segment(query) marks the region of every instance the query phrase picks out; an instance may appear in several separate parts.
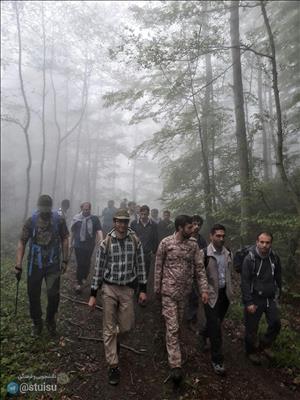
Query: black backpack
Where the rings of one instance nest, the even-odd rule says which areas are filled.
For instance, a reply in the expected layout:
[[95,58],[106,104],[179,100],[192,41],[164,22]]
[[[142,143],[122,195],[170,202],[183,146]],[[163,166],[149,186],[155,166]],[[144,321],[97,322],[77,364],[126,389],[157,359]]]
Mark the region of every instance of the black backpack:
[[[237,251],[234,256],[233,261],[233,266],[235,270],[238,274],[242,272],[242,268],[243,262],[245,258],[249,253],[253,264],[253,269],[252,273],[254,274],[255,270],[255,256],[252,250],[253,246],[249,245],[247,245],[238,250]],[[278,265],[279,263],[278,257],[274,251],[272,249],[270,256],[271,261],[274,263],[274,266]]]
[[242,268],[243,262],[245,258],[249,253],[252,261],[255,262],[255,257],[251,249],[254,246],[248,245],[239,249],[235,254],[233,260],[233,266],[235,270],[237,273],[241,273],[242,272]]

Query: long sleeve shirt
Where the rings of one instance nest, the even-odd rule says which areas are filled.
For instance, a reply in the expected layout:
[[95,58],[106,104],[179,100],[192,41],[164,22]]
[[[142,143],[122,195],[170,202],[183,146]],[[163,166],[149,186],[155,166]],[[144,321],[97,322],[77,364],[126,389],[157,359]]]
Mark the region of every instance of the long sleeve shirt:
[[92,281],[91,290],[91,295],[96,296],[98,288],[105,282],[122,286],[132,286],[135,280],[137,279],[139,286],[139,291],[146,292],[146,282],[147,284],[143,249],[140,241],[135,237],[131,229],[128,229],[126,237],[122,239],[117,238],[114,229],[102,242],[97,253],[95,267],[95,273]]
[[183,299],[191,289],[193,277],[195,275],[199,288],[200,293],[208,291],[208,286],[204,264],[204,254],[202,250],[200,250],[195,240],[190,239],[182,241],[183,242],[176,240],[175,234],[167,237],[160,242],[156,257],[154,284],[154,291],[163,295],[172,297],[177,300]]
[[149,220],[146,225],[143,224],[141,220],[135,220],[131,223],[130,227],[133,229],[140,240],[142,244],[143,248],[145,254],[151,252],[155,253],[157,249],[158,244],[157,225],[157,224],[150,219]]

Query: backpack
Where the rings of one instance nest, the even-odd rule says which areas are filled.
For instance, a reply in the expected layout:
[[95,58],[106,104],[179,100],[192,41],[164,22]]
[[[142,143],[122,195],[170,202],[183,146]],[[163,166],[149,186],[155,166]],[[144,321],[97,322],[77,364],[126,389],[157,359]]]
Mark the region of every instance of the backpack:
[[[39,215],[39,211],[35,211],[32,215],[31,227],[32,231],[32,235],[30,241],[30,249],[29,266],[28,275],[31,276],[35,256],[37,255],[39,269],[42,269],[42,246],[38,245],[34,242],[36,235],[36,226]],[[53,264],[53,260],[54,256],[59,256],[59,252],[60,248],[56,240],[54,240],[51,247],[49,255],[48,264]],[[58,231],[59,215],[57,211],[51,211],[51,220],[53,228],[53,233],[58,236]]]
[[[233,266],[235,270],[238,274],[242,272],[242,268],[243,262],[246,256],[249,254],[253,265],[252,274],[253,276],[255,273],[255,256],[252,250],[250,250],[254,247],[250,245],[247,245],[237,251],[234,256],[233,262]],[[278,257],[274,251],[272,250],[270,255],[270,259],[274,265],[274,269],[278,264]]]
[[242,272],[242,268],[243,262],[245,258],[249,253],[251,258],[255,265],[255,257],[252,251],[251,250],[252,246],[250,244],[239,249],[235,254],[233,260],[233,266],[235,270],[237,273],[241,273]]

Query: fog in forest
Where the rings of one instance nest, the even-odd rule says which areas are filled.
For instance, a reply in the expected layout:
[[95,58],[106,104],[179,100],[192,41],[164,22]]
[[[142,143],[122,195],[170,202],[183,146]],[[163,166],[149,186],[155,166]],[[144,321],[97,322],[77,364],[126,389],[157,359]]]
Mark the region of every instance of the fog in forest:
[[18,231],[23,220],[31,214],[41,193],[51,194],[56,209],[63,198],[71,199],[71,215],[77,212],[82,201],[91,201],[94,214],[100,215],[108,200],[113,198],[117,207],[124,198],[154,207],[171,210],[173,217],[180,213],[199,214],[204,217],[208,226],[214,221],[222,221],[228,225],[232,239],[238,242],[252,239],[255,232],[264,225],[278,234],[278,240],[286,241],[288,230],[297,247],[299,241],[300,185],[299,86],[299,3],[295,1],[258,2],[252,1],[232,2],[226,1],[180,1],[176,2],[136,1],[83,1],[1,1],[2,44],[1,57],[2,148],[1,157],[2,200],[1,207],[3,236]]

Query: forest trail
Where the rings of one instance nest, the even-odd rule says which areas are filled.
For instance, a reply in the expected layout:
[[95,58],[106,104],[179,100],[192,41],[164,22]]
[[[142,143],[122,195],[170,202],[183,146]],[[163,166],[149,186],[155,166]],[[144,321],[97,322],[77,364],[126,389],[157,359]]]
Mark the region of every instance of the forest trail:
[[[243,347],[242,324],[226,318],[223,329],[225,362],[227,372],[226,377],[217,377],[211,369],[209,353],[200,353],[197,349],[196,334],[184,327],[183,332],[183,350],[185,381],[180,388],[175,388],[170,380],[166,382],[169,372],[164,341],[164,325],[160,312],[160,305],[151,292],[148,304],[144,309],[136,305],[136,326],[123,343],[137,350],[143,350],[140,355],[121,347],[120,359],[121,381],[117,387],[110,386],[107,381],[107,370],[102,342],[82,340],[78,336],[100,338],[102,330],[102,312],[98,309],[91,313],[87,305],[75,303],[62,296],[58,324],[60,332],[59,354],[55,372],[68,374],[69,382],[64,387],[62,399],[101,400],[161,400],[165,399],[234,400],[293,400],[299,399],[300,393],[299,386],[293,385],[293,379],[286,369],[270,366],[268,360],[260,367],[253,366],[245,357]],[[70,269],[62,283],[62,294],[80,301],[88,302],[90,287],[86,285],[81,295],[75,296],[73,290],[75,279],[74,267]],[[101,305],[100,295],[97,304]]]

